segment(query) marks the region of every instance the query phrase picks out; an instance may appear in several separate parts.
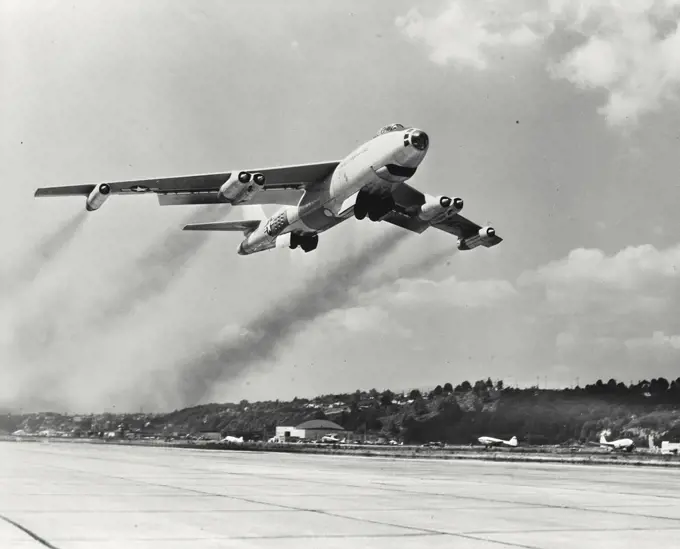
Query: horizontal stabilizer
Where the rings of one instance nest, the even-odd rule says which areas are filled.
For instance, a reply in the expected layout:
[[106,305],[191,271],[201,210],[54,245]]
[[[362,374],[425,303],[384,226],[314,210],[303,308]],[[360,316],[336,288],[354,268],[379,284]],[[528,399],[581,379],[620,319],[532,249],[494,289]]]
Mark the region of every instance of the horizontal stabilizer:
[[224,231],[228,231],[250,233],[258,228],[261,222],[260,220],[245,220],[241,221],[232,221],[214,222],[190,224],[184,226],[182,230]]

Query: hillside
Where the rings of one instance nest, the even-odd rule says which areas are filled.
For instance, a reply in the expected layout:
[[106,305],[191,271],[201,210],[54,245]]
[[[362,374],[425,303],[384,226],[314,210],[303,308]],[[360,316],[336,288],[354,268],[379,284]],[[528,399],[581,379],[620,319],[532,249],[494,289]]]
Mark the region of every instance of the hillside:
[[336,422],[360,437],[397,439],[409,444],[439,441],[455,444],[468,444],[485,435],[509,438],[515,434],[523,444],[564,444],[597,439],[602,431],[609,431],[612,437],[627,436],[645,445],[650,434],[657,439],[680,440],[680,378],[672,382],[659,378],[627,386],[612,380],[574,389],[551,390],[503,388],[502,382],[478,381],[474,384],[464,382],[454,388],[450,383],[437,387],[427,395],[415,390],[402,394],[372,390],[347,394],[324,395],[313,399],[294,399],[290,402],[276,401],[208,404],[156,415],[135,414],[72,416],[45,413],[19,416],[9,414],[1,418],[0,431],[11,432],[20,428],[31,434],[47,430],[85,436],[112,430],[139,436],[182,436],[216,432],[254,439],[265,439],[273,435],[277,425],[296,425],[308,419],[325,418]]

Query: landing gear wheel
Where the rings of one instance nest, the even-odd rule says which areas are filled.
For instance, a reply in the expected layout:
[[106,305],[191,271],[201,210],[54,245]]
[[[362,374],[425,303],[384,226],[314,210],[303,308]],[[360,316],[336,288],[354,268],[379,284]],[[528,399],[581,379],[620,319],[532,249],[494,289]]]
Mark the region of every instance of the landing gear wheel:
[[318,235],[314,234],[316,235],[306,236],[301,238],[300,246],[303,250],[303,251],[307,253],[312,251],[316,249],[318,245]]
[[360,220],[364,219],[367,214],[366,207],[362,204],[360,205],[357,200],[357,204],[355,204],[354,213],[356,219]]
[[390,196],[377,201],[369,213],[369,220],[376,222],[389,213],[394,209],[395,203],[393,198]]

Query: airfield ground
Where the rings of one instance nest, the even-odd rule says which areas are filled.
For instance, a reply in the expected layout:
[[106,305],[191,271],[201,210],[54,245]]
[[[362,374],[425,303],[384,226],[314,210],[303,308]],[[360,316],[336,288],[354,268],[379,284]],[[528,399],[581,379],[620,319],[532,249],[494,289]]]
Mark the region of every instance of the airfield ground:
[[[510,547],[557,549],[577,547],[613,548],[675,546],[680,532],[680,470],[672,468],[627,467],[469,461],[413,460],[317,455],[205,450],[141,446],[0,442],[0,530],[0,547],[23,549],[51,546],[59,549],[273,547],[479,548]],[[8,519],[44,541],[38,542]]]

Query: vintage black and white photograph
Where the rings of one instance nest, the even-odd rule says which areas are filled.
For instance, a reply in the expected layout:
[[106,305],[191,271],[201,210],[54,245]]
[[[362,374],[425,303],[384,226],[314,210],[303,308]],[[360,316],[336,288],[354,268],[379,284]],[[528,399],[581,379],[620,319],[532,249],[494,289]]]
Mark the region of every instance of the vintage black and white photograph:
[[0,549],[424,548],[629,549],[680,547],[680,0],[286,0],[0,0]]

